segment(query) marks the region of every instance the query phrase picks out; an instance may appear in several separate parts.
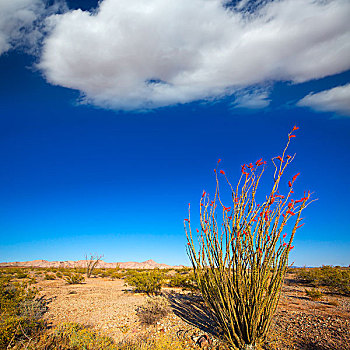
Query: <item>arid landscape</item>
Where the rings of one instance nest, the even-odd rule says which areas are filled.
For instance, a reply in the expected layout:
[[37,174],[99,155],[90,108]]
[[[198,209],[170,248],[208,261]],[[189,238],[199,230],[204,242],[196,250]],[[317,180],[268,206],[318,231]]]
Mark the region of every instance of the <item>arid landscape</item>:
[[[195,290],[189,291],[191,270],[187,268],[177,269],[170,267],[161,270],[115,269],[96,268],[91,278],[84,278],[84,268],[67,269],[55,267],[12,267],[1,267],[1,278],[12,276],[13,283],[26,281],[39,290],[36,298],[45,301],[47,309],[43,314],[46,333],[71,323],[87,326],[89,330],[110,337],[114,344],[130,347],[116,347],[116,349],[144,349],[138,345],[129,345],[160,338],[175,342],[174,349],[225,349],[224,344],[217,340],[215,324],[200,297]],[[301,279],[310,269],[292,269],[287,273],[281,297],[264,349],[296,349],[335,350],[350,349],[350,297],[321,286],[316,290],[323,295],[311,294],[316,289]],[[162,287],[158,295],[148,295],[129,285],[130,277],[140,276],[148,273],[161,273]],[[29,339],[35,344],[35,337],[24,334],[17,343],[15,349],[24,349]],[[70,275],[80,275],[83,279],[72,284],[66,277]],[[158,308],[150,310],[150,300],[156,301]],[[98,347],[98,349],[111,349],[108,347]],[[165,349],[173,349],[170,344]],[[145,262],[149,264],[158,265],[153,262]],[[21,348],[18,344],[26,344]],[[80,349],[78,346],[71,349]],[[187,280],[182,277],[187,276]]]

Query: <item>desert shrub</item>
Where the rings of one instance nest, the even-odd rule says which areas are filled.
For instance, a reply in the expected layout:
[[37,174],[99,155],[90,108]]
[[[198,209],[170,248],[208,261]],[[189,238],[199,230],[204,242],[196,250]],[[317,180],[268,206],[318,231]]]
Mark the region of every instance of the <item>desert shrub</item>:
[[55,280],[56,278],[57,277],[53,274],[49,273],[45,273],[45,275],[44,279],[47,280]]
[[83,325],[75,323],[63,323],[51,331],[42,333],[40,337],[24,345],[23,349],[34,350],[40,349],[51,350],[117,350],[116,346],[111,338]]
[[20,279],[24,279],[29,277],[28,273],[22,271],[18,271],[20,272],[17,272],[15,278]]
[[345,268],[328,266],[323,266],[320,268],[311,268],[307,269],[305,268],[301,269],[298,273],[298,278],[300,281],[315,287],[319,286],[323,286],[327,288],[334,293],[338,293],[346,295],[350,295],[350,270]]
[[129,274],[126,278],[126,283],[131,286],[134,287],[136,291],[140,292],[144,292],[148,294],[156,294],[160,292],[164,278],[164,274],[157,270],[152,270],[150,271],[146,271],[138,273]]
[[166,334],[160,334],[159,336],[153,337],[147,337],[134,340],[128,340],[122,343],[118,344],[117,350],[183,350],[198,349],[198,347],[194,345],[192,346],[179,339],[174,337]]
[[96,269],[95,272],[95,274],[99,276],[99,277],[115,279],[119,279],[123,277],[124,276],[123,273],[117,270],[113,269]]
[[13,344],[21,338],[31,336],[40,330],[44,326],[44,322],[41,319],[47,309],[46,302],[42,299],[36,299],[37,294],[37,290],[33,288],[29,288],[27,283],[17,283],[17,284],[1,281],[0,284],[0,349],[6,349],[11,344]]
[[64,280],[69,284],[79,284],[84,282],[85,278],[80,274],[75,273],[71,273],[64,276]]
[[160,297],[154,297],[147,299],[146,304],[142,306],[137,309],[137,315],[139,318],[141,324],[146,325],[153,325],[157,323],[169,313],[169,307],[167,302],[164,298]]
[[318,300],[322,299],[323,295],[321,291],[315,288],[313,288],[309,290],[305,290],[306,295],[312,300]]
[[187,273],[177,273],[169,278],[167,285],[170,287],[182,288],[184,290],[188,290],[194,292],[194,291],[198,291],[198,288],[194,273],[193,272]]
[[157,336],[143,336],[138,338],[128,339],[117,344],[109,337],[86,326],[75,323],[63,323],[51,331],[43,333],[40,337],[29,342],[23,344],[23,347],[16,348],[16,350],[36,350],[40,349],[51,350],[185,350],[196,349],[197,347],[188,345],[185,342],[167,334],[161,334]]
[[[288,260],[295,233],[301,226],[301,213],[310,202],[310,193],[305,193],[301,199],[293,199],[294,185],[299,175],[299,172],[283,185],[281,179],[294,158],[286,153],[291,140],[296,136],[292,133],[299,128],[295,127],[288,135],[287,144],[280,156],[272,158],[274,169],[271,190],[267,195],[260,194],[259,190],[266,163],[260,159],[254,163],[244,164],[241,168],[241,173],[236,185],[231,184],[224,170],[218,170],[220,159],[215,170],[216,184],[215,194],[211,198],[204,190],[199,205],[200,227],[193,231],[190,215],[184,222],[188,243],[187,248],[200,292],[212,316],[221,332],[221,336],[231,349],[255,349],[266,339],[280,296],[283,283],[288,266]],[[197,233],[198,241],[194,242],[192,231]],[[226,182],[226,187],[219,185],[219,179]],[[221,214],[217,215],[217,207]]]
[[59,278],[63,278],[63,274],[59,271],[57,272],[56,273],[56,277]]

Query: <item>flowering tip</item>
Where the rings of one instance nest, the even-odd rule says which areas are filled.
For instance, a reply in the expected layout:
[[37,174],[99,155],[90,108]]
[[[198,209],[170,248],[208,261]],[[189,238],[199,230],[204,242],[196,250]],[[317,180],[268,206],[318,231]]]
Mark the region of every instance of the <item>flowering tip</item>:
[[222,170],[220,170],[220,174],[226,175],[224,174],[226,173]]
[[292,182],[290,180],[288,183],[289,188],[290,187],[292,187]]
[[295,135],[289,135],[289,139],[296,137]]
[[293,131],[298,130],[300,128],[296,126],[294,126],[292,130]]
[[295,247],[293,246],[292,246],[288,249],[291,250]]
[[218,159],[217,163],[220,163],[221,161],[221,159]]

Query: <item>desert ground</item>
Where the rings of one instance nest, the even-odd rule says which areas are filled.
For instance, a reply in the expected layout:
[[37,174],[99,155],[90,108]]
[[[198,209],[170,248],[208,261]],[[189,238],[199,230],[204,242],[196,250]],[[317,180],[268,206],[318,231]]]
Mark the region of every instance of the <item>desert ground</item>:
[[[171,287],[165,283],[157,297],[165,300],[168,306],[167,315],[152,324],[145,324],[140,316],[139,310],[143,308],[151,297],[144,293],[137,292],[126,283],[127,270],[115,274],[102,269],[90,278],[82,277],[81,283],[69,284],[64,278],[60,278],[48,269],[26,269],[26,274],[31,278],[36,277],[32,285],[39,290],[38,296],[47,302],[48,309],[44,316],[48,329],[55,329],[58,325],[68,322],[83,324],[112,338],[117,344],[147,337],[156,337],[163,334],[180,339],[187,344],[189,349],[201,348],[199,341],[204,336],[211,344],[210,349],[225,349],[215,335],[215,325],[199,295],[176,287]],[[319,299],[312,298],[305,292],[313,288],[301,282],[294,270],[287,273],[278,307],[274,317],[268,338],[263,347],[267,350],[311,349],[318,350],[343,350],[350,349],[350,296],[334,293],[320,286],[323,296]],[[169,269],[162,273],[170,277],[179,273],[175,270]],[[16,274],[20,276],[19,267]]]
[[[207,334],[212,338],[211,322],[207,312],[198,298],[178,288],[163,288],[162,293],[169,302],[172,311],[163,320],[154,326],[143,326],[139,321],[136,310],[145,303],[148,297],[146,294],[133,292],[125,283],[123,279],[95,278],[89,278],[82,284],[69,285],[62,280],[43,280],[38,283],[41,295],[49,300],[49,309],[45,316],[49,324],[54,326],[62,322],[76,322],[88,325],[105,332],[118,342],[130,338],[139,336],[144,333],[170,332],[194,342],[201,334]],[[350,298],[344,296],[327,294],[321,300],[311,301],[305,294],[306,287],[299,285],[292,274],[288,274],[285,281],[281,298],[273,323],[270,336],[266,347],[273,349],[324,349],[335,350],[350,349]]]

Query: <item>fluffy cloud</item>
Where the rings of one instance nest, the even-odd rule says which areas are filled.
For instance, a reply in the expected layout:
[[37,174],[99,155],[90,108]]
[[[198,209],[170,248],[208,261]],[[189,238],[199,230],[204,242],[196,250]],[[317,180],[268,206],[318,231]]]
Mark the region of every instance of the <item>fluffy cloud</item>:
[[337,87],[317,93],[313,93],[308,95],[298,102],[298,106],[307,106],[319,111],[330,112],[335,112],[342,115],[350,116],[350,84],[345,85]]
[[[45,41],[39,66],[50,83],[82,91],[83,100],[105,108],[118,109],[146,109],[227,95],[255,85],[278,80],[301,82],[342,72],[350,68],[350,2],[346,0],[286,0],[262,2],[253,12],[245,9],[247,1],[243,1],[233,8],[226,8],[223,0],[103,0],[95,13],[77,10],[50,17],[48,23],[50,32]],[[262,98],[260,103],[266,104],[266,98]]]
[[38,40],[39,32],[34,29],[34,22],[44,13],[45,7],[42,0],[0,0],[0,55],[26,40],[27,46],[33,46],[33,43]]

